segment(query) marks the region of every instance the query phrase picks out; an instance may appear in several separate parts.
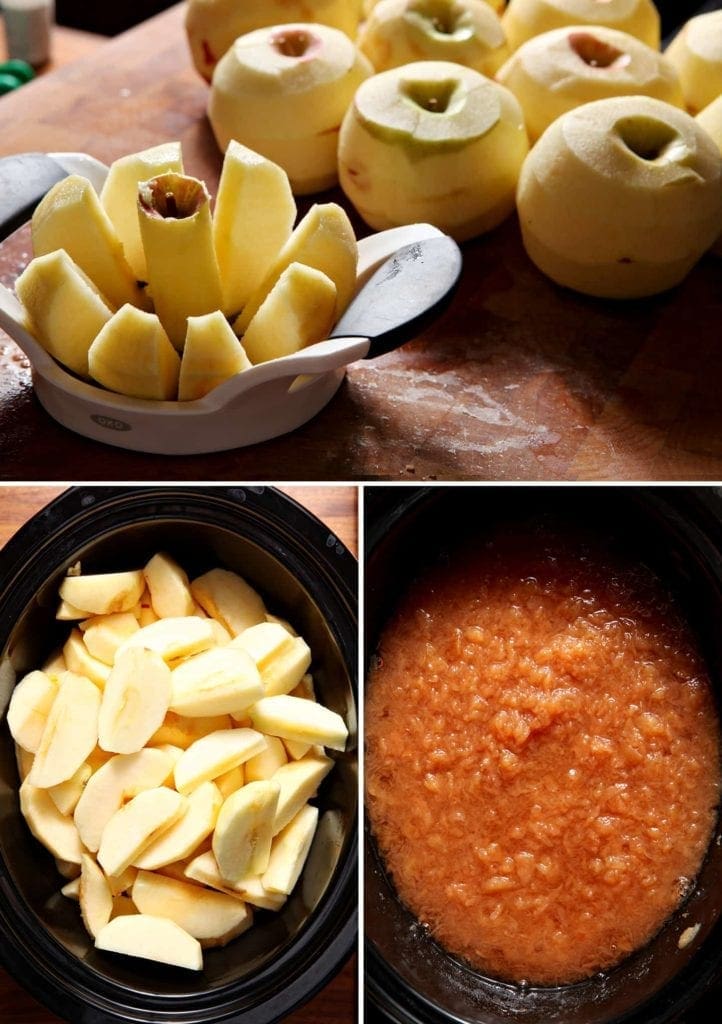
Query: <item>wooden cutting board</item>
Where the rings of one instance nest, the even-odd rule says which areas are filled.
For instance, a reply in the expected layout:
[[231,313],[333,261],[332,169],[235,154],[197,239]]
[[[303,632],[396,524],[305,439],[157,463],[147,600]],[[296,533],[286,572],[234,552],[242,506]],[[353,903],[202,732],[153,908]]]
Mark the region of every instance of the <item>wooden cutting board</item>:
[[[33,397],[28,365],[11,341],[0,335],[0,475],[5,479],[314,479],[705,480],[722,478],[722,345],[722,263],[707,257],[677,290],[645,302],[612,303],[578,297],[548,282],[526,258],[514,217],[499,229],[465,246],[462,284],[450,310],[428,331],[396,353],[350,367],[340,392],[316,419],[289,436],[256,447],[210,456],[169,458],[122,452],[72,435],[49,419]],[[0,146],[1,152],[83,150],[105,161],[168,139],[182,140],[187,170],[216,187],[221,162],[205,114],[208,89],[191,67],[182,24],[182,8],[175,8],[98,48],[92,55],[0,99]],[[28,259],[27,240],[0,248],[0,279],[9,284]],[[339,191],[321,197],[345,202]]]

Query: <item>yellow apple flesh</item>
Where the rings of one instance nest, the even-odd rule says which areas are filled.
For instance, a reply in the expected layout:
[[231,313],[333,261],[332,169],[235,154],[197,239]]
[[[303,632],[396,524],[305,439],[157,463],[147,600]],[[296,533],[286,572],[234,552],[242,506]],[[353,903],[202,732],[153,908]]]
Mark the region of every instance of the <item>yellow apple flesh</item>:
[[358,45],[378,72],[416,61],[443,60],[459,63],[492,77],[508,56],[506,38],[499,18],[484,0],[382,0],[373,9],[359,33]]
[[709,136],[683,111],[649,97],[623,97],[599,101],[577,108],[555,121],[537,142],[523,168],[518,191],[518,209],[524,243],[528,254],[540,269],[558,283],[588,294],[612,298],[630,298],[657,294],[679,283],[722,230],[722,157]]
[[429,222],[461,242],[496,227],[514,208],[514,192],[522,163],[528,151],[528,141],[520,105],[510,91],[471,69],[445,61],[417,62],[376,75],[360,87],[342,125],[339,148],[340,185],[365,221],[377,231],[415,222]]
[[88,352],[89,375],[106,389],[128,396],[143,399],[165,401],[175,400],[177,394],[181,361],[156,314],[142,311],[131,305],[123,305],[97,335]]
[[512,91],[521,104],[530,140],[534,142],[558,116],[584,103],[619,95],[648,95],[680,107],[685,106],[679,78],[671,64],[658,52],[627,33],[604,27],[573,26],[550,31],[525,42],[498,71],[497,80]]
[[527,40],[550,30],[572,25],[606,26],[629,33],[656,50],[660,49],[660,15],[652,0],[510,0],[502,18],[502,22],[510,49],[514,50]]
[[691,19],[686,23],[666,50],[665,55],[678,71],[687,107],[694,115],[708,105],[722,93],[722,10],[715,10]]
[[294,194],[306,194],[329,188],[337,181],[336,151],[339,128],[345,112],[359,84],[373,73],[371,65],[343,32],[322,25],[295,23],[249,33],[235,40],[214,71],[208,114],[219,147],[225,152],[231,141],[235,140],[273,161],[286,170]]

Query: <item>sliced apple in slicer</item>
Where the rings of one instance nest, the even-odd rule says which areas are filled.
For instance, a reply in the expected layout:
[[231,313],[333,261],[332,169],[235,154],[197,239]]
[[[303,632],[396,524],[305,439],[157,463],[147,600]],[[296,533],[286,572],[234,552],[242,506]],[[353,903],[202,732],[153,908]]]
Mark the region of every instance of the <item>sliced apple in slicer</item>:
[[61,676],[59,689],[48,715],[46,724],[28,780],[35,786],[46,788],[64,782],[74,774],[92,751],[97,743],[99,714],[101,695],[96,686],[87,678],[67,672]]
[[177,924],[169,919],[147,914],[131,914],[114,917],[97,935],[95,944],[98,949],[156,961],[186,969],[200,971],[203,965],[201,944]]
[[264,732],[287,739],[321,745],[340,751],[345,749],[348,731],[341,716],[324,706],[303,698],[286,695],[263,697],[254,705],[250,713],[255,727]]
[[93,283],[62,249],[33,259],[16,281],[15,291],[26,312],[28,330],[44,349],[60,363],[81,377],[88,378],[88,351],[93,341],[105,323],[111,319],[113,312]]
[[186,881],[181,881],[145,871],[140,871],[134,884],[132,892],[133,901],[141,913],[154,915],[172,920],[200,942],[204,948],[222,946],[249,928],[253,921],[252,911],[239,899],[219,892],[213,892]]
[[183,793],[189,793],[203,782],[214,779],[236,767],[262,751],[266,745],[265,737],[259,732],[245,727],[214,732],[201,738],[184,751],[176,764],[174,772],[176,788]]
[[172,688],[171,671],[158,653],[143,647],[128,647],[118,652],[103,693],[98,726],[98,743],[102,749],[116,753],[128,754],[142,750],[163,722],[170,703]]
[[43,256],[62,248],[93,282],[113,310],[129,302],[147,309],[149,302],[124,256],[123,247],[107,214],[101,205],[96,192],[88,179],[79,175],[70,175],[53,186],[44,197],[33,214],[31,225],[34,256]]
[[178,401],[192,401],[203,397],[226,380],[251,367],[251,363],[243,346],[233,332],[223,313],[217,311],[196,317],[189,317],[178,386]]
[[139,399],[167,401],[176,399],[181,360],[156,315],[127,304],[120,308],[100,331],[90,347],[88,355],[89,372],[92,378],[108,390]]
[[335,320],[339,319],[355,292],[358,257],[357,243],[351,223],[345,211],[336,203],[314,204],[300,222],[266,274],[262,282],[248,300],[241,314],[232,325],[238,335],[244,334],[259,309],[285,270],[294,263],[299,263],[322,272],[334,282],[337,290]]
[[187,805],[186,797],[168,787],[157,787],[140,793],[114,813],[104,828],[98,852],[98,862],[107,875],[119,875],[135,861],[141,853],[181,816]]
[[234,637],[253,625],[265,621],[266,611],[262,598],[247,582],[234,572],[223,569],[213,569],[192,581],[191,592],[198,603],[208,615],[220,621]]
[[68,575],[62,582],[59,590],[61,598],[77,608],[83,609],[86,614],[98,615],[131,610],[139,601],[145,586],[141,571],[127,571],[126,572],[80,575]]
[[43,671],[36,670],[29,673],[23,677],[13,690],[7,714],[8,727],[15,742],[26,751],[35,754],[40,744],[49,713],[58,691],[58,683]]
[[212,849],[222,878],[232,883],[239,881],[247,875],[260,875],[266,870],[270,856],[273,828],[280,788],[273,780],[248,783],[229,797],[221,808],[213,835]]
[[110,219],[123,246],[125,257],[138,281],[147,281],[147,267],[141,239],[137,208],[139,183],[167,172],[183,173],[181,146],[180,142],[169,142],[117,159],[111,164],[100,195],[100,203]]
[[223,310],[227,315],[238,314],[252,293],[260,284],[266,272],[290,236],[296,216],[296,206],[287,175],[281,167],[232,139],[225,153],[213,219],[213,236],[223,289]]
[[191,593],[187,574],[175,560],[165,552],[157,552],[144,567],[143,572],[147,585],[153,610],[159,618],[192,616],[194,612],[195,603]]
[[335,283],[325,273],[299,263],[293,263],[284,270],[255,314],[243,336],[244,348],[251,361],[256,364],[289,355],[328,337],[335,321],[337,295]]

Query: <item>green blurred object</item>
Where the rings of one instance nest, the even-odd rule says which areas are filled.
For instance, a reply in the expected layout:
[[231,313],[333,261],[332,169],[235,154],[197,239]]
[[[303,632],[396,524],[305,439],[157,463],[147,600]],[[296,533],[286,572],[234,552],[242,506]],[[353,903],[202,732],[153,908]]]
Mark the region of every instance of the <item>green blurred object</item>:
[[7,93],[17,88],[23,84],[18,78],[13,75],[4,72],[0,69],[0,95]]
[[8,74],[17,78],[21,84],[28,82],[35,77],[35,72],[30,64],[20,59],[11,59],[0,64],[0,74]]

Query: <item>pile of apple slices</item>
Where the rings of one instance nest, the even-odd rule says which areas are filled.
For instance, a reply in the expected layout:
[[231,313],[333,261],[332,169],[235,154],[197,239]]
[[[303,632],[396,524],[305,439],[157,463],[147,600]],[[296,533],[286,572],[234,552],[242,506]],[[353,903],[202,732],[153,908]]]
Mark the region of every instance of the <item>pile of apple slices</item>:
[[348,733],[342,717],[315,701],[309,645],[286,623],[268,614],[261,596],[235,573],[216,567],[190,583],[182,567],[160,552],[142,570],[96,575],[68,574],[61,586],[58,619],[76,621],[64,646],[41,670],[28,673],[16,686],[8,710],[8,722],[16,747],[21,784],[20,807],[32,834],[50,851],[68,882],[62,893],[79,900],[83,920],[97,947],[195,970],[202,969],[202,947],[223,945],[252,925],[252,907],[280,910],[300,877],[316,830],[319,812],[310,802],[333,764],[323,747],[343,751]]
[[25,310],[27,329],[58,362],[82,378],[92,380],[112,391],[140,399],[189,401],[201,398],[222,382],[260,362],[282,357],[326,338],[355,291],[358,254],[354,232],[346,213],[335,203],[315,204],[293,230],[297,211],[286,173],[275,164],[234,141],[226,151],[214,212],[204,182],[184,174],[180,143],[167,143],[113,162],[99,197],[88,179],[74,174],[55,185],[41,201],[31,221],[34,258],[16,282],[16,292]]

